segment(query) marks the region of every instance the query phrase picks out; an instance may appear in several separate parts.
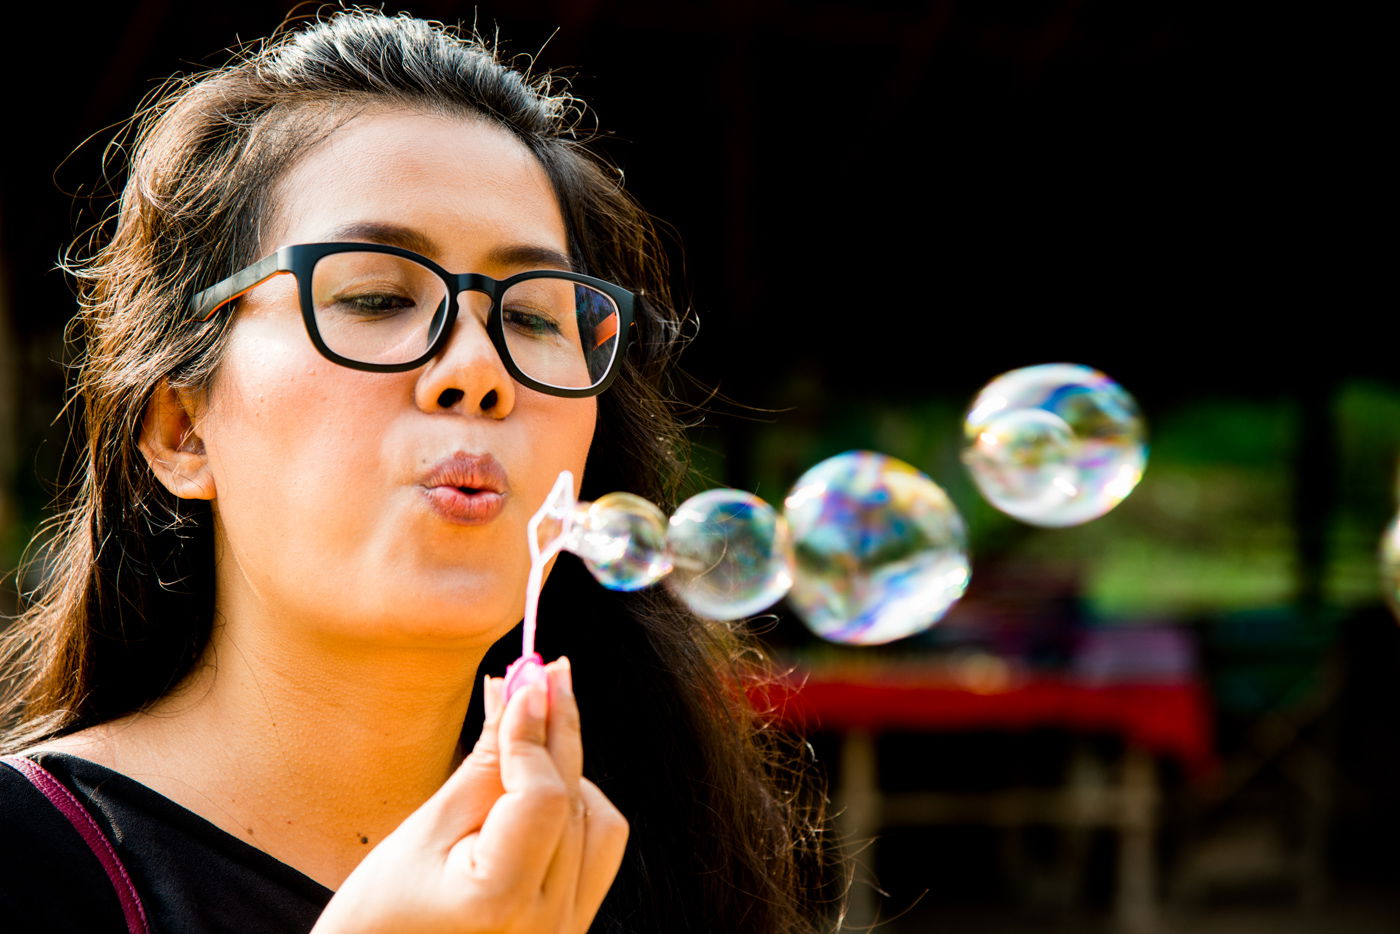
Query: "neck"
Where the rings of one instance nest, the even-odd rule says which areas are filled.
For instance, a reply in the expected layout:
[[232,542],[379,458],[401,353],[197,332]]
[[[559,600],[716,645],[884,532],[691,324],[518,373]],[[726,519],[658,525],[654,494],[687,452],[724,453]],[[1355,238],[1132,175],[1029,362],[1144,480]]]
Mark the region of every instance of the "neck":
[[[297,628],[229,623],[217,627],[202,664],[180,687],[147,711],[106,727],[109,764],[334,889],[365,854],[440,786],[461,758],[460,735],[484,646],[447,648],[333,644]],[[277,633],[276,644],[267,644],[266,634]]]

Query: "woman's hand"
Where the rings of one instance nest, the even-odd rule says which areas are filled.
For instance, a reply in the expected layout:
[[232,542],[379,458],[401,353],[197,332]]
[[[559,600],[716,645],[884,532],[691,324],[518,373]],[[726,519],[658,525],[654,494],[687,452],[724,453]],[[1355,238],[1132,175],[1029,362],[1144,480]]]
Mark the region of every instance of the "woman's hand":
[[566,658],[547,665],[548,684],[530,685],[502,705],[503,680],[487,679],[485,686],[486,723],[476,747],[440,790],[379,844],[347,878],[316,924],[313,934],[382,934],[412,932],[427,934],[581,934],[587,930],[619,868],[629,830],[624,818],[595,785],[583,778],[580,723]]

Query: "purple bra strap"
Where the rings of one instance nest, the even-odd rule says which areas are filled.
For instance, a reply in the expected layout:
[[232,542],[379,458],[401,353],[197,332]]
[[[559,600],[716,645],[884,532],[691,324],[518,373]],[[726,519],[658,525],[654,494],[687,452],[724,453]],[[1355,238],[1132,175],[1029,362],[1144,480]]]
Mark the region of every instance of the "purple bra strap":
[[150,929],[143,906],[135,887],[110,842],[89,813],[68,788],[41,766],[30,759],[20,756],[2,756],[0,761],[21,773],[66,817],[82,837],[101,864],[109,877],[120,902],[130,934],[149,934]]

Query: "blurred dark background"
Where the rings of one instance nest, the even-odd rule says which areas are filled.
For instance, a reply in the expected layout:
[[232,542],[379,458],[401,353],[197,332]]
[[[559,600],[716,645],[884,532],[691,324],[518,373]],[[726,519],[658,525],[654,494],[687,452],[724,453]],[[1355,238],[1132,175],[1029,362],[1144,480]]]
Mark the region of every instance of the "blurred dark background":
[[[1316,931],[1396,929],[1400,781],[1400,631],[1382,605],[1375,544],[1395,511],[1400,395],[1391,342],[1357,320],[1326,263],[1339,235],[1318,213],[1346,182],[1331,180],[1317,140],[1333,126],[1320,63],[1331,47],[1322,26],[1231,4],[1045,0],[1036,3],[516,1],[496,6],[417,2],[413,14],[471,25],[570,77],[607,134],[601,145],[640,200],[674,232],[678,284],[700,323],[683,365],[695,379],[689,402],[719,389],[693,431],[698,485],[737,485],[777,502],[801,470],[842,449],[869,447],[910,461],[944,485],[969,522],[975,574],[969,595],[931,635],[877,651],[821,648],[780,611],[766,635],[799,670],[884,665],[981,696],[1041,683],[1183,685],[1205,700],[1197,737],[1211,753],[1204,765],[1148,748],[1154,790],[1146,897],[1124,907],[1123,836],[1111,825],[1065,819],[1060,795],[1130,767],[1131,734],[1063,723],[863,732],[882,790],[923,794],[925,821],[876,810],[860,831],[879,842],[862,854],[860,910],[895,932],[1136,929]],[[109,131],[168,75],[222,62],[221,49],[268,34],[289,13],[287,3],[149,2],[28,8],[12,20],[8,78],[6,170],[0,178],[0,569],[14,568],[49,503],[62,452],[63,332],[73,294],[54,264],[68,242],[106,209],[101,162]],[[1152,459],[1138,492],[1105,519],[1077,529],[1039,531],[1002,517],[980,501],[958,463],[962,413],[980,385],[1013,366],[1064,360],[1100,367],[1136,395],[1151,430]],[[846,808],[851,732],[818,723],[813,746]],[[993,819],[955,803],[968,793],[1022,801]],[[1118,645],[1086,676],[1085,645]],[[5,579],[0,609],[14,609],[14,576]],[[1023,790],[1051,793],[1043,814]]]

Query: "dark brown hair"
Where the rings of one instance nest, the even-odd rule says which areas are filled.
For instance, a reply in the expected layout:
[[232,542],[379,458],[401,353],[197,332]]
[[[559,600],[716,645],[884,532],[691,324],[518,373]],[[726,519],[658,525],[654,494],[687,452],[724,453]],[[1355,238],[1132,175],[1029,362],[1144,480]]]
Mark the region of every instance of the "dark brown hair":
[[[29,743],[126,715],[163,696],[189,673],[208,645],[213,609],[212,518],[206,503],[177,500],[156,481],[136,443],[146,404],[161,378],[207,386],[220,362],[227,322],[204,327],[181,312],[193,293],[254,261],[274,185],[301,153],[367,106],[386,104],[490,120],[515,135],[536,155],[554,184],[579,268],[642,293],[634,336],[618,379],[599,399],[599,424],[585,474],[584,496],[628,489],[672,509],[685,470],[682,432],[668,401],[666,377],[680,338],[680,318],[669,298],[666,263],[649,218],[621,189],[618,173],[585,148],[582,105],[555,81],[509,68],[481,39],[416,19],[352,10],[282,33],[223,68],[172,83],[133,119],[127,183],[115,213],[69,266],[80,287],[80,308],[71,337],[83,347],[73,396],[81,415],[78,474],[44,552],[44,582],[6,638],[3,661],[13,680],[0,712],[8,715],[7,746]],[[628,816],[633,830],[623,867],[594,930],[814,932],[823,892],[821,827],[776,733],[763,729],[745,694],[766,668],[740,628],[696,619],[661,591],[626,595],[605,592],[576,565],[560,562],[545,595],[542,617],[571,621],[542,631],[541,650],[574,658],[590,775]],[[487,660],[486,671],[499,671],[512,655],[509,635]]]

